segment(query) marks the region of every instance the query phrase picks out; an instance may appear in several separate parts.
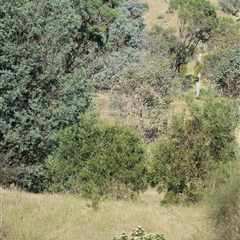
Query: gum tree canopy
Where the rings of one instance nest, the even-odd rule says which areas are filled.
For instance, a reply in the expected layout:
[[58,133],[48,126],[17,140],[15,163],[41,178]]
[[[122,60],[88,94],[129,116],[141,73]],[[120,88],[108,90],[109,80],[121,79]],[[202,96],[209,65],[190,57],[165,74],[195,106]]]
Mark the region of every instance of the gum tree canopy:
[[215,7],[207,0],[173,0],[171,2],[170,0],[169,11],[175,11],[178,13],[179,25],[179,34],[181,41],[175,51],[176,56],[175,65],[176,69],[179,70],[181,64],[187,64],[187,57],[192,56],[199,42],[207,42],[212,36],[217,25],[218,20]]
[[[91,49],[103,49],[107,35],[106,25],[114,20],[117,16],[114,6],[118,2],[84,1],[84,5],[77,7],[78,1],[58,0],[32,1],[28,0],[10,1],[4,1],[0,9],[0,152],[1,168],[7,171],[16,167],[34,166],[41,164],[47,155],[53,151],[55,146],[55,140],[54,131],[76,123],[80,115],[86,111],[91,103],[90,92],[92,88],[92,84],[87,78],[83,68],[85,59],[91,59]],[[94,15],[87,15],[88,11],[94,11]],[[92,4],[94,8],[88,8]],[[96,24],[91,25],[95,20]]]

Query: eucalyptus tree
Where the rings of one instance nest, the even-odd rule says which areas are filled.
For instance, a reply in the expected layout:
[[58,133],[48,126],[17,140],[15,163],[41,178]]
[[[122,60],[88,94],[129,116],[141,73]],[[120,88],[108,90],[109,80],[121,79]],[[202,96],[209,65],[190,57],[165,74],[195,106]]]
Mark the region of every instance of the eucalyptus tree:
[[[104,38],[107,34],[102,29],[117,16],[114,9],[100,1],[85,1],[80,10],[71,1],[65,0],[51,1],[10,0],[4,1],[0,8],[0,116],[0,144],[2,177],[1,182],[14,182],[23,186],[29,190],[36,191],[41,191],[40,180],[42,176],[41,166],[46,156],[54,151],[56,146],[55,131],[78,122],[79,116],[87,110],[91,104],[91,97],[92,83],[87,78],[87,71],[83,68],[93,57],[96,50],[91,45],[95,45],[97,50],[102,49],[105,42]],[[92,11],[91,4],[98,8],[99,15],[93,15],[89,17],[88,13]],[[96,21],[100,18],[99,22],[92,26],[92,21]]]
[[[76,45],[72,52],[68,53],[68,62],[75,66],[86,67],[88,75],[91,76],[96,73],[101,65],[101,60],[98,58],[106,52],[110,52],[111,50],[109,43],[109,39],[111,34],[110,26],[116,21],[119,15],[118,7],[121,1],[119,0],[110,0],[106,1],[102,0],[70,0],[75,11],[76,16],[80,17],[81,23],[77,27],[78,34],[76,35],[74,40]],[[75,57],[76,53],[78,54],[77,62]]]
[[167,120],[169,104],[181,90],[181,82],[173,71],[169,67],[169,65],[159,58],[154,58],[151,56],[152,59],[147,60],[140,70],[139,67],[129,66],[123,70],[119,78],[119,83],[114,93],[111,97],[111,109],[116,112],[121,116],[127,118],[127,124],[138,128],[142,141],[150,141],[156,138],[164,130]]
[[[181,72],[181,67],[187,64],[194,54],[198,46],[200,48],[200,52],[198,55],[195,68],[199,70],[199,66],[202,65],[202,49],[203,43],[208,42],[213,35],[217,27],[218,20],[215,7],[207,0],[200,1],[196,0],[172,0],[169,7],[169,11],[175,11],[178,13],[179,25],[179,41],[172,51],[175,55],[174,64],[175,70]],[[197,70],[196,79],[196,97],[198,98],[200,95],[200,84],[201,72]]]
[[123,1],[121,5],[118,8],[119,15],[115,22],[109,26],[109,40],[108,42],[113,50],[120,50],[124,47],[128,47],[139,48],[139,46],[142,41],[143,31],[145,27],[143,15],[148,9],[147,5],[139,1]]
[[145,25],[144,22],[143,14],[148,10],[148,6],[138,1],[123,1],[118,8],[118,12],[119,14],[117,18],[113,23],[109,25],[109,32],[107,44],[107,48],[111,49],[111,52],[106,54],[101,57],[102,65],[99,70],[94,76],[100,87],[106,87],[112,90],[119,84],[119,78],[123,69],[127,67],[134,67],[138,66],[140,69],[142,65],[144,60],[142,55],[141,50]]
[[170,0],[169,11],[172,12],[177,12],[178,16],[179,23],[178,28],[179,40],[180,40],[174,50],[175,56],[175,60],[174,65],[176,70],[180,70],[180,66],[187,63],[189,57],[193,56],[195,50],[200,42],[204,43],[208,41],[212,37],[217,26],[218,20],[215,6],[207,0],[201,0],[203,1],[195,0]]

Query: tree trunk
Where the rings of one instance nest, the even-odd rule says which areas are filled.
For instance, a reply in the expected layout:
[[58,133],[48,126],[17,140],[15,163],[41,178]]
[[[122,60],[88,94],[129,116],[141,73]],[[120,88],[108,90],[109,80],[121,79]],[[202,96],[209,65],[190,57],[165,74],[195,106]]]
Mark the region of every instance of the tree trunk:
[[140,107],[138,116],[139,120],[139,130],[141,135],[141,139],[143,143],[145,141],[144,130],[144,126],[143,113],[143,109],[144,108]]
[[200,84],[201,74],[199,71],[196,83],[196,98],[199,98],[200,96]]
[[[200,86],[201,82],[201,69],[200,72],[198,74],[196,84],[196,98],[199,98],[200,96],[200,90],[201,84]],[[202,61],[202,41],[199,42],[200,46],[201,52],[199,53],[197,57],[197,60],[200,64]]]
[[222,81],[220,85],[221,85],[222,95],[223,96],[225,97],[228,96],[228,84],[226,82]]

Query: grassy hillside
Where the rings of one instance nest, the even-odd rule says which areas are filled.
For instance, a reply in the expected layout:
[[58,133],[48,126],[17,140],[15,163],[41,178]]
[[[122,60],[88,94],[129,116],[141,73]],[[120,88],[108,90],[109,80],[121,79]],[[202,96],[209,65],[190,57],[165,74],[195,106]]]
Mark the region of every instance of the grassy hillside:
[[168,5],[165,0],[144,0],[144,2],[148,4],[149,8],[149,10],[145,15],[145,22],[147,29],[151,29],[154,25],[161,25],[162,27],[173,26],[174,26],[177,20],[176,16],[172,14],[166,14],[168,7]]
[[[142,0],[149,5],[149,10],[144,16],[146,27],[149,31],[154,25],[159,25],[165,28],[166,27],[176,27],[178,23],[177,14],[169,14],[167,13],[168,7],[169,6],[166,1],[167,0]],[[212,4],[216,6],[218,16],[229,17],[233,18],[235,21],[239,18],[237,17],[228,15],[222,11],[218,5],[218,0],[209,0]],[[193,74],[194,70],[195,61],[192,61],[188,63],[188,74]],[[240,144],[240,131],[238,128],[236,131],[236,136],[238,144],[239,146]]]
[[67,240],[110,240],[114,235],[119,235],[124,231],[129,232],[138,226],[143,227],[146,232],[156,232],[165,234],[167,240],[188,239],[208,239],[208,230],[205,221],[204,210],[201,206],[188,207],[172,206],[167,208],[159,206],[160,197],[155,191],[150,190],[140,196],[139,200],[132,202],[107,200],[101,203],[99,211],[94,211],[88,206],[86,201],[76,196],[40,194],[36,195],[14,190],[8,190],[0,188],[1,194],[1,212],[0,239],[17,240],[35,240],[39,239],[48,240],[52,239]]
[[[77,240],[111,240],[113,236],[120,235],[123,231],[128,232],[140,225],[147,232],[153,232],[164,233],[167,240],[206,240],[211,238],[206,216],[206,212],[204,206],[198,205],[186,207],[176,206],[164,207],[160,205],[161,196],[154,190],[149,190],[145,193],[140,195],[139,199],[135,202],[119,201],[108,199],[101,203],[99,211],[93,211],[89,206],[89,202],[77,196],[53,194],[32,194],[19,191],[16,189],[7,190],[0,187],[0,240]],[[176,15],[170,15],[166,14],[168,6],[165,0],[144,0],[149,6],[149,11],[145,16],[145,21],[148,29],[157,24],[164,27],[176,25],[177,21]],[[109,101],[107,92],[96,93],[95,98],[97,108],[100,112],[101,118],[110,122],[114,122],[115,118],[109,114],[108,107]],[[181,109],[183,103],[179,102],[174,102],[172,107]],[[210,1],[217,6],[217,0]],[[239,141],[240,143],[240,134],[236,131]]]
[[[167,14],[168,5],[165,0],[142,0],[149,5],[149,10],[145,15],[145,21],[147,29],[151,29],[154,25],[160,25],[163,27],[167,27],[169,26],[176,27],[177,23],[177,15],[175,14]],[[218,0],[210,0],[210,2],[216,6],[218,10],[218,14],[221,16],[228,16],[228,15],[223,13],[218,7]],[[238,18],[234,17],[232,18],[236,19]]]
[[[155,25],[159,25],[163,27],[164,28],[168,27],[172,27],[177,28],[178,24],[178,22],[177,13],[173,13],[169,14],[167,12],[169,6],[166,1],[167,0],[143,0],[143,2],[147,3],[149,7],[149,11],[145,13],[144,17],[146,26],[146,29],[149,30]],[[106,91],[101,91],[96,94],[94,99],[97,105],[97,110],[99,110],[101,119],[104,120],[111,122],[114,122],[115,120],[114,116],[109,114],[109,96],[108,98],[109,93]],[[226,16],[230,17],[230,16],[222,12],[218,6],[218,0],[210,0],[210,2],[216,6],[218,15],[221,16]],[[188,70],[187,74],[194,74],[194,72],[195,60],[188,62]],[[231,17],[236,20],[238,18],[231,16]],[[194,94],[195,89],[192,93]]]

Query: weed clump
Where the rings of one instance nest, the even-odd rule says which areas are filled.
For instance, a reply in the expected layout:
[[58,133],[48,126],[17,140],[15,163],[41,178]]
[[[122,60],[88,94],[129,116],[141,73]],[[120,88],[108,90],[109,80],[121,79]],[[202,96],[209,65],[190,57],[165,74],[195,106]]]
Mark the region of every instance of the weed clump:
[[113,240],[166,240],[164,234],[157,234],[159,233],[153,234],[145,234],[145,232],[142,227],[137,227],[137,228],[132,230],[132,232],[128,236],[124,231],[120,237],[118,237],[116,236],[111,239]]

